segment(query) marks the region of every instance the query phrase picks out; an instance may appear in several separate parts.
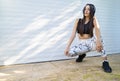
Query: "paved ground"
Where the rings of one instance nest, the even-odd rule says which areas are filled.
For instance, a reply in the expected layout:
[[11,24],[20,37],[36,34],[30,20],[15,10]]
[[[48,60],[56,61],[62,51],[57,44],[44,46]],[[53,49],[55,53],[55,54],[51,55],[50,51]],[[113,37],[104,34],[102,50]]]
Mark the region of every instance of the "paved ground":
[[113,72],[111,73],[107,73],[103,72],[102,67],[101,69],[102,59],[99,57],[89,57],[85,58],[85,60],[81,63],[77,63],[76,64],[75,59],[67,60],[58,61],[50,62],[41,63],[25,64],[18,65],[2,66],[0,68],[0,81],[120,81],[120,54],[117,54],[113,55],[109,55],[108,58],[110,62],[111,67],[113,68]]

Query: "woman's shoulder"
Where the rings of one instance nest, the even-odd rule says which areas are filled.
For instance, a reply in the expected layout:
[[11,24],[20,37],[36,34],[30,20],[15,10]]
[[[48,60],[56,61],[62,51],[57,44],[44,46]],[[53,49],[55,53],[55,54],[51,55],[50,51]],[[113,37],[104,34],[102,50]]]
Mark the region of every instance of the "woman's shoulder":
[[98,20],[97,19],[94,15],[93,20],[94,22]]
[[80,18],[76,18],[76,22],[79,22],[83,19]]
[[97,19],[94,15],[93,19],[93,23],[96,24],[97,23]]
[[76,18],[75,21],[75,23],[78,23],[79,22],[79,18]]
[[82,20],[82,18],[78,18],[78,20]]
[[95,16],[93,21],[94,27],[100,28],[99,23],[96,17]]

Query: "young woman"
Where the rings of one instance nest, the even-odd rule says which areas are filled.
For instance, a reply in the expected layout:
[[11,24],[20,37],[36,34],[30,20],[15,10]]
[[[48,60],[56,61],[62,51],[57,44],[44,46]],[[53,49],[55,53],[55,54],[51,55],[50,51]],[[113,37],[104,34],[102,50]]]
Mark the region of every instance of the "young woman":
[[[103,47],[103,42],[100,35],[100,27],[98,22],[95,16],[94,17],[95,11],[95,6],[92,4],[86,4],[83,10],[83,18],[81,19],[76,19],[75,24],[73,29],[72,34],[69,40],[65,50],[64,53],[68,56],[72,56],[70,57],[77,56],[78,54],[78,59],[77,57],[76,62],[82,62],[82,61],[86,55],[86,53],[91,51],[96,50],[102,54],[104,62],[103,60],[103,63],[102,68],[103,68],[105,72],[111,73],[112,71],[111,66],[110,68],[109,63],[107,59],[107,56]],[[79,41],[79,45],[73,46],[71,49],[70,47],[76,35],[76,31],[77,33],[77,34],[80,40]],[[95,32],[93,31],[94,29],[95,31]]]

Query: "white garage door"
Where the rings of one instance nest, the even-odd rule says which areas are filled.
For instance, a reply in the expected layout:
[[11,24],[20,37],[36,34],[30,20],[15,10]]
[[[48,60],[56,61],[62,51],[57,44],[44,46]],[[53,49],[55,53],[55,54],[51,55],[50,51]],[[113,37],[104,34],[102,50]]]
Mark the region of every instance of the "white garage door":
[[[105,47],[108,54],[119,53],[120,53],[120,46],[118,41],[120,40],[120,35],[119,37],[120,32],[119,23],[120,11],[118,7],[116,6],[119,6],[119,0],[115,0],[110,2],[109,0],[57,0],[0,0],[0,65],[17,64],[22,63],[37,62],[54,60],[67,59],[69,58],[64,55],[64,49],[69,38],[72,30],[75,19],[79,17],[82,17],[82,10],[83,6],[87,3],[93,3],[96,7],[97,8],[96,17],[98,18],[101,28],[102,35],[105,43]],[[77,38],[76,38],[72,45],[73,45],[77,44],[78,40]],[[87,55],[89,56],[90,55],[94,56],[99,54],[95,53],[91,53]]]

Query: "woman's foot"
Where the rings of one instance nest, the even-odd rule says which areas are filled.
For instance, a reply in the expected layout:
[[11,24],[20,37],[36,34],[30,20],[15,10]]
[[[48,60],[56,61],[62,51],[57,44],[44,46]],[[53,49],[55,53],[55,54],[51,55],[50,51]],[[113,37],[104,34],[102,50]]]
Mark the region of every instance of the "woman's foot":
[[112,70],[110,66],[109,67],[109,62],[105,61],[104,61],[102,67],[105,72],[110,73],[112,72]]
[[87,54],[82,54],[81,56],[80,54],[76,60],[76,62],[82,62],[86,55]]

